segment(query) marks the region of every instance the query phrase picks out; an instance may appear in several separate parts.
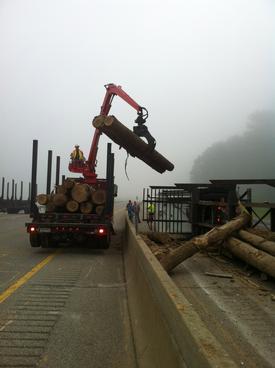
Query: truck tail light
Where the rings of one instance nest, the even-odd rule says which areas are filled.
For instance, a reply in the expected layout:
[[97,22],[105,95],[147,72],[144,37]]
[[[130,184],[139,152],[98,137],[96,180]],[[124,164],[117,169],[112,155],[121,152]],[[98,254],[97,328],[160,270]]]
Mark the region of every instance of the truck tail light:
[[30,233],[34,233],[38,230],[37,229],[36,227],[32,225],[32,226],[29,227],[29,231]]
[[106,228],[102,227],[99,227],[98,230],[98,234],[101,235],[105,235],[106,233]]

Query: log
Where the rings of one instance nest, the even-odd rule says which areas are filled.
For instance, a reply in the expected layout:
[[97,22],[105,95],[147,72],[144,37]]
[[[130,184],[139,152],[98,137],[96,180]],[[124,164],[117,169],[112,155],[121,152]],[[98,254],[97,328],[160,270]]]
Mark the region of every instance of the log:
[[38,196],[37,194],[36,201],[41,205],[45,205],[49,202],[49,198],[47,194],[39,194]]
[[61,207],[65,206],[68,200],[68,199],[66,195],[61,193],[56,193],[58,194],[54,194],[53,197],[52,201],[55,206],[57,207]]
[[155,242],[155,243],[162,244],[166,244],[171,242],[172,240],[172,239],[169,234],[165,233],[157,232],[149,232],[147,235],[149,239]]
[[238,234],[238,238],[245,241],[246,243],[250,243],[251,244],[255,247],[268,253],[274,256],[275,256],[275,242],[269,241],[257,235],[244,230],[239,230]]
[[77,201],[79,203],[87,202],[90,197],[90,188],[88,184],[76,184],[73,188],[71,192],[71,196],[73,200]]
[[101,115],[94,118],[93,122],[93,126],[101,132],[105,133],[109,138],[120,146],[124,148],[128,153],[134,157],[137,157],[155,170],[161,173],[165,172],[166,170],[171,171],[174,169],[174,165],[154,149],[152,150],[150,146],[134,133],[120,122],[113,116],[105,116]]
[[71,190],[74,186],[75,185],[75,181],[71,179],[66,179],[63,184],[64,188],[66,188],[66,190]]
[[266,239],[266,240],[275,241],[275,233],[270,231],[270,230],[265,229],[261,228],[250,228],[246,230],[251,233],[259,236]]
[[165,270],[168,272],[185,260],[201,250],[206,248],[214,244],[219,244],[232,234],[234,231],[238,230],[246,225],[250,220],[250,216],[246,214],[242,214],[223,225],[219,227],[215,227],[208,232],[200,236],[194,238],[187,242],[183,243],[183,245],[172,251],[168,254],[161,258],[160,262]]
[[54,212],[56,211],[56,207],[53,202],[49,202],[48,204],[47,202],[46,208],[46,212]]
[[67,192],[67,190],[63,184],[61,185],[57,185],[56,188],[56,193],[59,194],[66,194]]
[[66,209],[70,212],[74,212],[78,211],[79,207],[79,203],[74,200],[69,200],[66,204]]
[[275,257],[272,256],[261,250],[256,249],[252,246],[234,237],[231,237],[226,240],[224,245],[226,249],[227,249],[234,255],[262,272],[267,274],[275,278]]
[[99,190],[93,190],[91,191],[91,195],[93,203],[97,205],[101,205],[105,203],[106,201],[106,191],[102,189],[97,189]]
[[96,207],[96,214],[100,216],[102,215],[104,210],[104,206],[100,205]]
[[90,202],[84,202],[80,204],[80,209],[81,213],[86,214],[90,214],[92,212],[93,208],[93,204]]

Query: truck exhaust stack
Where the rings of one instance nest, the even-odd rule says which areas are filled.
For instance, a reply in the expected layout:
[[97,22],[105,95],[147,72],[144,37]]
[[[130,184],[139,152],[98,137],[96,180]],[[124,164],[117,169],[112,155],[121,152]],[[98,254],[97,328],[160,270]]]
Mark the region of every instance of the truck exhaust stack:
[[114,116],[108,116],[100,115],[95,117],[93,121],[93,126],[97,129],[102,133],[106,134],[109,138],[117,144],[122,147],[133,157],[137,157],[159,173],[165,172],[166,170],[171,171],[174,169],[174,165],[154,149],[153,149],[139,137],[115,118]]

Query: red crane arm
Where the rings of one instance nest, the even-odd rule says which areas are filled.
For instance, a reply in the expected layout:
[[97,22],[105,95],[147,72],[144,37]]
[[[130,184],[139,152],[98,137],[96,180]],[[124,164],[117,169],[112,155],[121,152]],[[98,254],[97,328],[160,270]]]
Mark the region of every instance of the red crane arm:
[[101,115],[103,115],[107,116],[110,110],[112,101],[114,96],[116,96],[116,95],[120,97],[131,106],[138,112],[142,112],[142,107],[138,104],[124,91],[123,90],[121,86],[117,86],[114,84],[107,84],[106,86],[105,84],[106,92],[105,97],[103,103],[101,107]]
[[[143,108],[132,99],[127,93],[123,91],[122,87],[114,84],[105,84],[106,92],[101,109],[99,114],[107,116],[109,113],[114,96],[118,96],[121,98],[136,110],[137,112],[142,114]],[[95,173],[96,157],[97,155],[99,139],[101,134],[97,128],[94,134],[93,139],[88,158],[87,163],[91,172]]]

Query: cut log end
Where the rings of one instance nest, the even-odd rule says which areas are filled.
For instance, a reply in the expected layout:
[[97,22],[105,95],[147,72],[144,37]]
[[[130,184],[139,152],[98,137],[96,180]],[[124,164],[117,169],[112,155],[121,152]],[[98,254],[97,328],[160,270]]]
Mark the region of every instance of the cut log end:
[[69,200],[66,205],[66,208],[68,211],[74,213],[72,212],[77,212],[79,208],[79,203],[73,200]]
[[86,214],[90,214],[92,212],[93,208],[93,204],[90,202],[84,202],[80,204],[80,209],[81,213]]
[[48,195],[44,194],[40,194],[38,195],[37,195],[36,199],[39,204],[42,205],[46,205],[49,201]]
[[106,201],[106,191],[102,189],[97,190],[93,191],[92,190],[91,196],[92,194],[92,199],[93,203],[97,205],[101,205],[105,203]]

